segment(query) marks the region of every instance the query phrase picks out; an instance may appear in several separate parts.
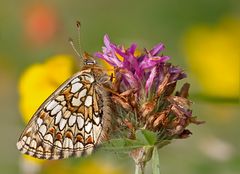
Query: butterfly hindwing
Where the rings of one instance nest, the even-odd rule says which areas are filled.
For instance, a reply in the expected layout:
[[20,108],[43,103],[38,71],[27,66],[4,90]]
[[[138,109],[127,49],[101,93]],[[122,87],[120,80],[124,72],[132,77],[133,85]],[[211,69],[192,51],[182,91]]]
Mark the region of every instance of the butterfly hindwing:
[[42,104],[29,122],[19,139],[17,147],[21,152],[42,159],[56,159],[67,158],[70,156],[81,156],[84,154],[90,154],[96,145],[104,138],[109,122],[109,103],[107,93],[103,90],[101,85],[95,79],[94,75],[89,71],[81,71],[68,80],[62,85]]

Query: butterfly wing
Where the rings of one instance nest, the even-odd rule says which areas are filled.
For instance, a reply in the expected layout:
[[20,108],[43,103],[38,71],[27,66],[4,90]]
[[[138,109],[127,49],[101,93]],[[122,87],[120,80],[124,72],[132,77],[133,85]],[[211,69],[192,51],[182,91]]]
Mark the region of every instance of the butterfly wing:
[[71,156],[81,156],[84,154],[90,154],[96,145],[104,139],[108,130],[110,123],[110,103],[108,97],[109,96],[103,89],[102,85],[97,82],[94,78],[94,75],[89,72],[79,72],[60,86],[38,109],[31,119],[17,142],[17,147],[22,153],[27,154],[40,159],[56,159],[67,158]]

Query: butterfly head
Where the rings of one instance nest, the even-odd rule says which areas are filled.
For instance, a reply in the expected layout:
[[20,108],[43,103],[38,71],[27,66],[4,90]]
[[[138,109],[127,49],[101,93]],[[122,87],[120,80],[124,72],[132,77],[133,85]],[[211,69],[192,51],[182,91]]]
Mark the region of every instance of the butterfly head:
[[83,55],[84,64],[87,65],[96,65],[96,60],[91,56],[87,53],[85,52]]

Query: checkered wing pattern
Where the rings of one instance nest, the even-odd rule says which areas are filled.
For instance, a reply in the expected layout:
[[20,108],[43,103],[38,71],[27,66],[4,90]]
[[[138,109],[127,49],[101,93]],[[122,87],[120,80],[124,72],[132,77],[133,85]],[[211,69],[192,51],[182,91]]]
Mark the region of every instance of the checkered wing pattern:
[[95,146],[101,142],[105,137],[108,130],[110,120],[109,115],[109,107],[108,94],[103,89],[102,85],[95,80],[94,74],[82,71],[68,80],[62,85],[44,102],[33,116],[20,137],[16,147],[23,153],[41,159],[58,159],[67,158],[71,156],[81,156],[85,154],[91,154]]

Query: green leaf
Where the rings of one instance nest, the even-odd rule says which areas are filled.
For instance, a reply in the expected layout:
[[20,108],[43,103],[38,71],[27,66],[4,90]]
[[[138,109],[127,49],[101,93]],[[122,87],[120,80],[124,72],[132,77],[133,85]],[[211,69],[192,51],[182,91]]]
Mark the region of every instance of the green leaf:
[[157,133],[147,130],[143,129],[141,130],[137,130],[136,133],[136,140],[137,140],[145,145],[151,145],[151,146],[155,144],[157,140]]
[[117,139],[112,139],[107,142],[103,143],[103,145],[101,149],[110,151],[119,152],[129,151],[133,149],[143,147],[143,146],[144,145],[139,142],[138,141],[124,138],[121,138]]
[[160,140],[162,141],[158,141],[156,144],[156,147],[159,149],[171,143],[171,140]]
[[159,155],[158,148],[155,146],[153,150],[152,161],[152,168],[153,174],[160,174],[160,166]]
[[117,152],[128,152],[134,149],[139,148],[146,146],[149,146],[153,147],[157,140],[157,134],[153,132],[146,130],[137,130],[136,133],[136,140],[134,140],[126,138],[122,138],[112,139],[104,143],[101,149],[104,150],[112,151]]

